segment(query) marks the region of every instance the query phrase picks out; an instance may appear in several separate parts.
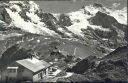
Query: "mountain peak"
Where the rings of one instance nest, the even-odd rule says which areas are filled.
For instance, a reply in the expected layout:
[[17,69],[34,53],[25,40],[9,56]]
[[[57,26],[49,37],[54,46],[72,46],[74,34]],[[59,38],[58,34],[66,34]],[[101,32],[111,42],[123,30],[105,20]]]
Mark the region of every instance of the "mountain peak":
[[3,21],[2,24],[5,23],[6,26],[2,26],[2,31],[5,27],[5,30],[14,27],[28,33],[37,34],[45,36],[50,36],[60,38],[69,38],[67,39],[73,38],[84,41],[88,45],[95,46],[94,44],[99,45],[97,44],[101,44],[102,45],[98,47],[97,46],[96,51],[97,49],[103,52],[108,52],[112,51],[107,49],[109,48],[114,49],[119,46],[124,45],[126,44],[125,40],[123,40],[127,32],[125,30],[127,24],[126,21],[126,10],[125,8],[121,10],[116,10],[112,11],[112,10],[108,8],[103,6],[104,5],[97,3],[92,4],[94,5],[85,6],[81,9],[77,11],[67,13],[63,14],[56,14],[56,15],[52,13],[46,13],[41,10],[37,4],[32,1],[10,1],[6,2],[3,2],[0,4],[4,6],[0,8],[0,14],[1,12],[0,20]]
[[102,8],[103,7],[102,4],[98,3],[94,3],[93,6],[98,8]]

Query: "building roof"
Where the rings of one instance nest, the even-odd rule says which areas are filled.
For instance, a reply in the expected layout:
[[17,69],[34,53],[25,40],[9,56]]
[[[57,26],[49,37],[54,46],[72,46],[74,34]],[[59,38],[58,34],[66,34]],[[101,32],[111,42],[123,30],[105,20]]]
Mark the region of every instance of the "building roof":
[[44,61],[41,61],[35,58],[31,58],[33,59],[25,59],[16,61],[17,63],[25,67],[35,73],[36,72],[37,72],[50,66],[50,64]]

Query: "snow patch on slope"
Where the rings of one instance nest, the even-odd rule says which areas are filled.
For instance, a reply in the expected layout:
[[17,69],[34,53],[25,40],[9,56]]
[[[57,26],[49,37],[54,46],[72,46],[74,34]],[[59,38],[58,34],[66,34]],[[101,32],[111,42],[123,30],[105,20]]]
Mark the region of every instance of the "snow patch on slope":
[[14,4],[15,5],[11,5],[10,8],[12,9],[16,9],[17,12],[20,12],[21,11],[20,7]]
[[33,12],[37,12],[35,11],[39,10],[39,5],[38,5],[32,1],[29,1],[30,6],[30,10],[28,11]]
[[22,36],[22,34],[14,33],[9,33],[11,34],[3,35],[5,34],[0,34],[0,40],[6,40],[4,39],[12,37],[17,36]]
[[[27,22],[23,20],[25,19],[21,18],[21,16],[17,13],[19,12],[12,12],[10,9],[6,8],[7,13],[9,14],[12,20],[12,21],[11,25],[14,26],[15,26],[22,29],[23,30],[33,33],[38,34],[44,34],[42,35],[47,34],[53,36],[53,35],[57,35],[54,31],[50,30],[47,28],[46,27],[44,23],[43,22],[39,22],[39,18],[38,20],[37,17],[32,14],[28,14],[28,17],[29,15],[34,22],[34,20],[38,23],[36,24],[35,24],[29,21]],[[31,16],[33,16],[33,20],[32,17]],[[36,21],[35,19],[36,17]]]
[[87,27],[88,24],[89,26],[89,22],[87,20],[90,16],[84,14],[83,10],[78,10],[80,11],[72,12],[68,14],[71,20],[73,25],[72,25],[68,27],[67,28],[67,29],[76,34],[82,36],[84,36],[82,33],[81,29],[83,28],[86,29]]
[[124,9],[118,10],[113,10],[115,11],[110,10],[110,16],[113,16],[119,23],[127,25],[127,7],[122,8]]
[[27,11],[26,15],[30,18],[32,22],[36,23],[40,22],[41,19],[35,14],[33,13],[28,13]]
[[[127,25],[127,8],[123,8],[122,10],[113,10],[109,8],[105,7],[101,7],[97,8],[92,5],[88,5],[90,6],[85,6],[84,8],[79,10],[80,11],[76,11],[74,12],[68,13],[68,17],[69,16],[71,20],[73,25],[72,25],[68,27],[67,28],[67,29],[75,34],[79,35],[83,37],[85,35],[83,34],[82,33],[81,29],[87,29],[87,26],[89,26],[93,29],[99,29],[103,31],[110,31],[110,29],[106,29],[101,27],[101,26],[92,25],[88,22],[87,18],[88,19],[92,17],[96,15],[95,14],[99,11],[107,14],[108,15],[113,16],[119,23]],[[89,14],[85,13],[87,12],[91,13]]]
[[[32,1],[10,1],[9,3],[9,7],[11,8],[5,8],[7,12],[12,20],[12,21],[10,25],[11,26],[16,26],[16,27],[28,32],[36,34],[48,35],[53,36],[58,36],[57,32],[56,34],[55,31],[48,29],[44,22],[39,21],[42,19],[38,17],[36,13],[38,10],[39,12],[39,6],[35,3]],[[30,20],[25,21],[24,19],[26,18],[21,17],[19,13],[22,12],[22,11],[25,12],[25,13]],[[17,4],[23,5],[21,7],[18,5]],[[11,10],[13,9],[17,10],[15,11]],[[27,7],[27,11],[26,9]],[[26,10],[24,11],[22,10]]]
[[92,14],[94,15],[89,15],[84,13],[84,9],[80,9],[79,11],[68,13],[68,17],[69,16],[71,20],[73,25],[72,25],[66,28],[75,34],[79,35],[80,36],[84,37],[84,35],[82,31],[80,30],[83,29],[87,29],[89,25],[92,29],[99,29],[103,31],[111,31],[108,29],[102,28],[101,26],[91,25],[87,19],[88,19],[95,15],[98,11],[99,10],[96,10],[90,6],[86,7],[85,7],[89,12],[89,7],[91,10],[90,9],[91,13]]
[[[42,35],[46,34],[52,36],[58,35],[57,36],[59,35],[53,30],[48,29],[44,22],[41,22],[41,19],[43,18],[37,17],[39,16],[35,13],[41,9],[39,9],[39,5],[38,5],[32,1],[12,1],[8,2],[10,3],[10,8],[6,8],[7,13],[9,14],[12,20],[11,24],[9,25],[11,26],[15,26],[22,29],[23,30],[36,34],[44,34]],[[87,19],[91,18],[91,17],[95,16],[95,14],[99,11],[107,14],[114,17],[119,23],[127,25],[127,8],[125,8],[121,10],[114,10],[109,8],[103,7],[95,7],[92,5],[88,5],[90,6],[85,6],[84,8],[74,12],[67,13],[67,14],[71,20],[72,24],[71,26],[66,27],[70,32],[71,30],[71,33],[66,31],[66,30],[63,29],[63,27],[59,27],[58,30],[63,33],[71,37],[72,37],[72,33],[76,34],[76,35],[84,37],[84,35],[82,31],[80,30],[83,29],[87,29],[89,25],[92,29],[99,29],[103,31],[111,31],[108,29],[103,28],[100,26],[91,25]],[[26,9],[27,7],[27,12],[26,10],[24,11],[27,16],[30,20],[24,21],[24,18],[21,17],[19,13],[23,10]],[[58,21],[59,19],[60,14],[53,14],[54,18],[55,17]],[[21,4],[25,8],[23,8],[16,4],[16,3]],[[15,12],[10,9],[14,9],[16,10]]]
[[94,16],[98,11],[101,11],[101,8],[96,8],[91,5],[87,6],[85,6],[84,10],[87,11]]

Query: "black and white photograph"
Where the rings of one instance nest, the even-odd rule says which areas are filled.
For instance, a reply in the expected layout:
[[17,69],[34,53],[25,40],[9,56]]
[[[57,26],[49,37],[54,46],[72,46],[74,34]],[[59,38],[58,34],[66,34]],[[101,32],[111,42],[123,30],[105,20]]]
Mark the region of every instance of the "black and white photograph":
[[56,83],[65,82],[72,83],[76,82],[81,83],[81,82],[110,83],[128,83],[128,40],[127,5],[127,0],[0,0],[0,83],[43,83],[52,82]]

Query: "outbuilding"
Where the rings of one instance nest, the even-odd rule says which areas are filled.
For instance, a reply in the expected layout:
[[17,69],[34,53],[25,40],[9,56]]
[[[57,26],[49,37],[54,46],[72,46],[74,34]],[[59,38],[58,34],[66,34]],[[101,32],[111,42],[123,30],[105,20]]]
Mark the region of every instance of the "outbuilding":
[[41,61],[35,58],[31,58],[33,59],[27,59],[19,60],[15,62],[10,65],[3,71],[1,71],[1,80],[26,80],[37,81],[41,79],[45,76],[47,76],[51,65],[48,63],[42,60]]

